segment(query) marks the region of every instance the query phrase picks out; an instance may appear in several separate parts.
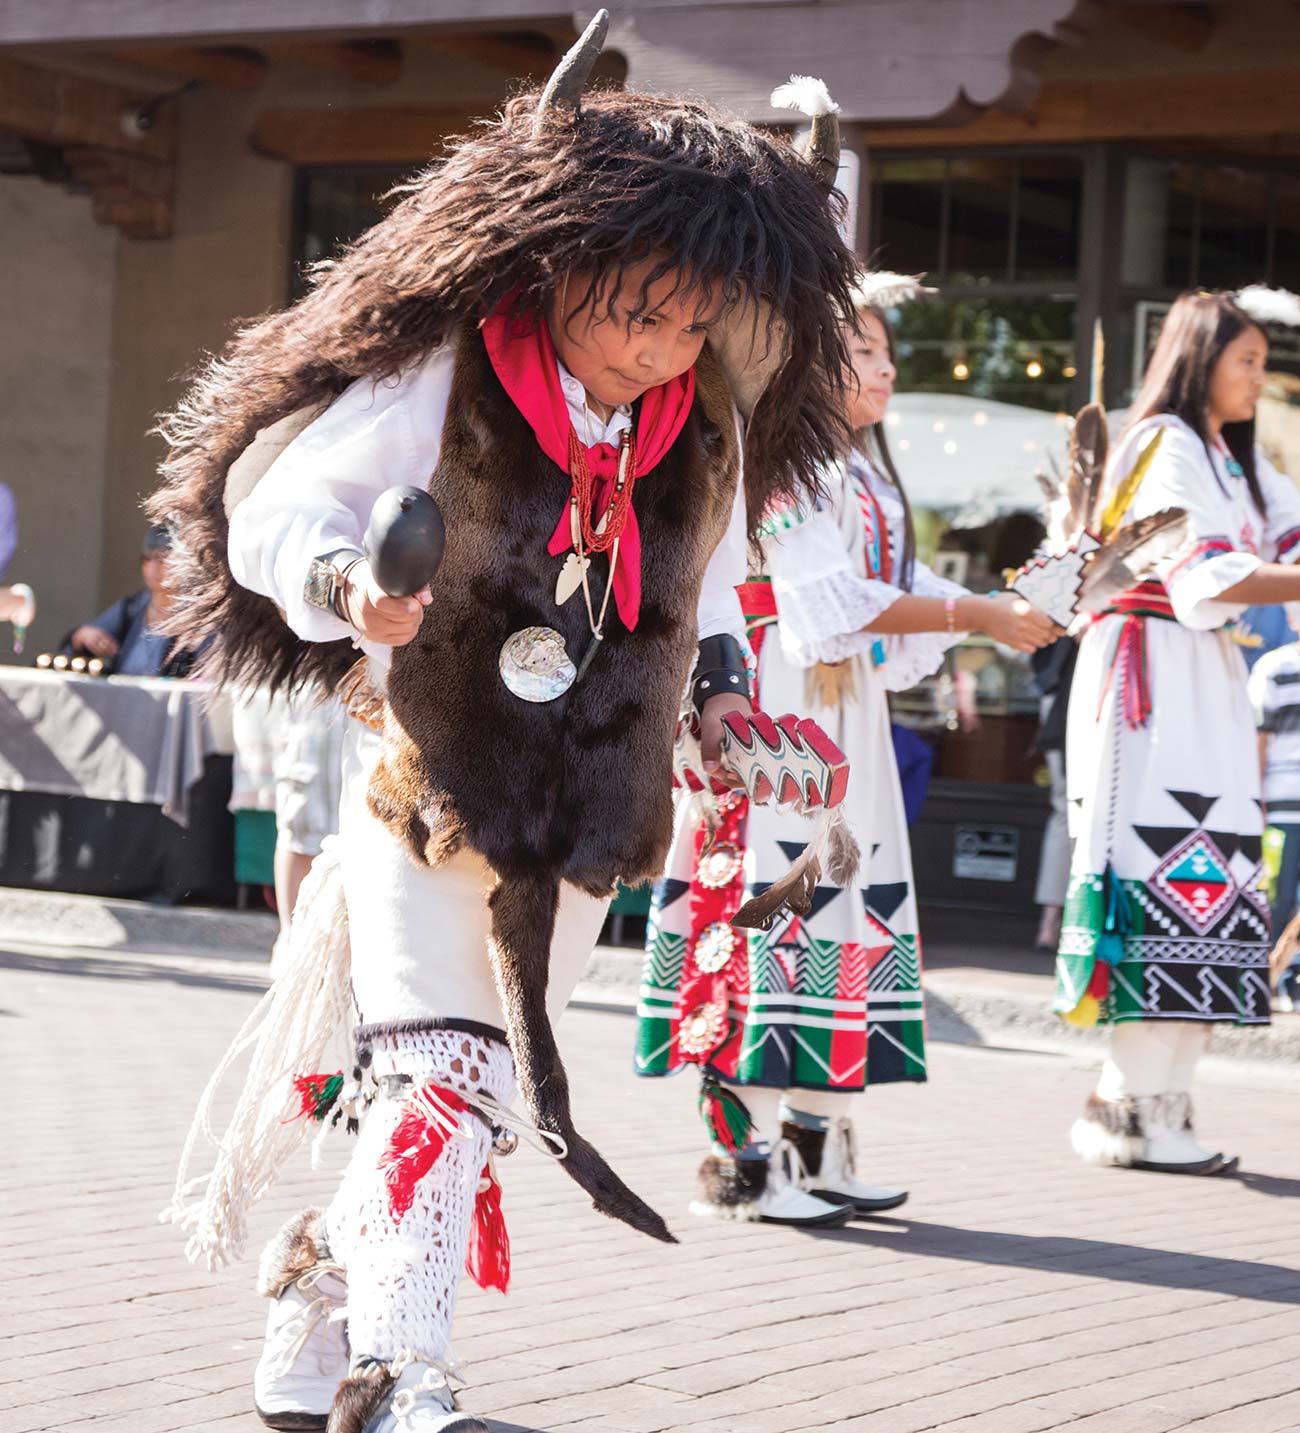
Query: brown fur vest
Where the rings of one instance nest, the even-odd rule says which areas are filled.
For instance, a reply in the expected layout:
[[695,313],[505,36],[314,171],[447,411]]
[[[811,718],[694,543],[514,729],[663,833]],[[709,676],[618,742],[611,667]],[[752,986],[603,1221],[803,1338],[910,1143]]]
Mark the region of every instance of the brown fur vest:
[[[497,380],[477,330],[463,329],[440,459],[428,485],[445,518],[446,549],[418,637],[393,655],[384,732],[386,752],[370,786],[370,806],[423,860],[435,865],[464,842],[481,853],[500,876],[546,872],[601,895],[619,878],[632,881],[659,874],[671,835],[671,751],[680,699],[697,651],[697,604],[706,566],[729,521],[738,473],[738,447],[730,391],[707,347],[698,365],[695,407],[670,452],[634,489],[642,549],[642,604],[637,629],[629,633],[610,606],[605,640],[579,683],[551,703],[526,703],[506,689],[498,669],[499,648],[512,633],[532,625],[555,627],[578,663],[591,639],[581,591],[557,608],[553,591],[562,560],[547,554],[548,542],[570,496],[570,477],[540,451],[529,426]],[[594,603],[603,592],[608,565],[598,557],[589,573]]]

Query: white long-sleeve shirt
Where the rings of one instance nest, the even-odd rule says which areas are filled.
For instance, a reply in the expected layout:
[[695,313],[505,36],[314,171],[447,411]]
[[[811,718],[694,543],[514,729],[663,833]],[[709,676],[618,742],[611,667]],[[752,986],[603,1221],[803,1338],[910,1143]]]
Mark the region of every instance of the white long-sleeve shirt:
[[[241,585],[274,600],[298,637],[315,643],[353,637],[362,651],[386,668],[391,660],[391,647],[359,639],[351,625],[304,600],[304,583],[311,560],[341,551],[361,555],[364,535],[375,500],[388,488],[399,485],[425,487],[438,462],[455,366],[455,350],[446,344],[393,380],[358,379],[289,444],[230,517],[228,547],[231,572]],[[699,638],[730,632],[744,643],[744,622],[736,587],[745,581],[747,552],[743,483],[739,483],[730,523],[706,570],[698,607]],[[632,420],[630,407],[616,410],[606,424],[589,410],[583,385],[560,364],[559,373],[574,429],[587,445],[603,441],[615,445]]]

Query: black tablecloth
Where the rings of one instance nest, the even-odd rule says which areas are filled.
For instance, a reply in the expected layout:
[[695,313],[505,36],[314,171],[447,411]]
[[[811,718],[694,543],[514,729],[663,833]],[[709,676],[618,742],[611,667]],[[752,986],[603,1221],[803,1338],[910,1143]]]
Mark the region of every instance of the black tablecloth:
[[189,788],[189,823],[183,828],[162,813],[161,806],[28,791],[0,791],[0,884],[103,896],[228,904],[234,899],[233,818],[227,809],[231,788],[231,757],[211,754],[204,761],[204,775]]

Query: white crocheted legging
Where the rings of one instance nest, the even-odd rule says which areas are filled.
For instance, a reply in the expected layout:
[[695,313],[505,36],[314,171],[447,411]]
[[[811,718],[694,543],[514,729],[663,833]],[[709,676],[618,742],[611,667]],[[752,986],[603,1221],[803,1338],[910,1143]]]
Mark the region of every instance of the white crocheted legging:
[[[406,1350],[430,1359],[449,1360],[451,1326],[481,1174],[489,1152],[490,1133],[478,1118],[462,1114],[462,1126],[471,1136],[449,1138],[433,1167],[417,1184],[412,1208],[395,1225],[380,1162],[403,1110],[402,1099],[378,1098],[365,1116],[355,1151],[326,1218],[331,1250],[348,1273],[348,1334],[354,1358],[393,1359]],[[381,1037],[372,1044],[375,1076],[401,1073],[412,1077],[415,1088],[431,1082],[468,1094],[481,1090],[508,1104],[514,1093],[513,1064],[505,1044],[456,1031],[434,1031]]]

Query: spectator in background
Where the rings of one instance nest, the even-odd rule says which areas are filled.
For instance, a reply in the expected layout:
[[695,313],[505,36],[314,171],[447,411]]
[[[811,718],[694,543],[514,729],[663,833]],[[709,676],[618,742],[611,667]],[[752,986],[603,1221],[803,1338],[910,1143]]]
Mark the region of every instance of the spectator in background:
[[[1252,668],[1248,687],[1257,725],[1266,824],[1282,835],[1282,845],[1271,912],[1275,939],[1295,913],[1300,875],[1300,641],[1295,640],[1300,628],[1300,606],[1286,603],[1285,612],[1290,640],[1261,656]],[[1280,976],[1274,1007],[1288,1012],[1300,1008],[1300,962],[1296,962]]]
[[64,654],[99,658],[114,675],[183,677],[188,675],[198,653],[178,647],[174,639],[157,630],[173,603],[167,580],[167,563],[172,539],[164,526],[155,526],[146,534],[140,555],[144,589],[120,599],[93,620],[74,629],[63,645]]
[[0,481],[0,577],[3,577],[16,551],[18,542],[18,526],[15,500],[9,487]]
[[1031,655],[1031,663],[1040,693],[1040,727],[1036,745],[1044,760],[1048,771],[1051,808],[1044,830],[1035,895],[1040,917],[1035,943],[1037,952],[1055,954],[1059,941],[1069,878],[1072,851],[1068,828],[1065,770],[1065,739],[1070,690],[1078,648],[1073,638],[1065,637]]
[[1252,669],[1263,656],[1279,647],[1294,642],[1296,635],[1285,607],[1276,604],[1249,606],[1235,625],[1234,634],[1248,669]]

